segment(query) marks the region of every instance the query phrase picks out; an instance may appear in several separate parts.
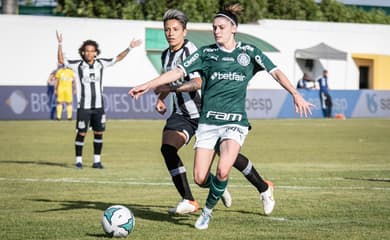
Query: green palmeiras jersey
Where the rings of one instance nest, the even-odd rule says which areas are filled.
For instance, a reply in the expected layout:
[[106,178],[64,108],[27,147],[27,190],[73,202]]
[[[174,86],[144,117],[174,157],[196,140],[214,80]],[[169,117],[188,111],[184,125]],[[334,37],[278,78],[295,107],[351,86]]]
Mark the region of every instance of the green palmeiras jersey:
[[236,124],[244,126],[249,126],[247,115],[245,110],[246,96],[246,88],[251,78],[259,71],[265,70],[269,73],[277,69],[270,59],[259,49],[252,45],[238,42],[235,49],[229,52],[215,44],[200,48],[186,59],[179,67],[184,70],[185,74],[197,71],[200,72],[203,80],[202,87],[202,108],[199,123],[215,125]]

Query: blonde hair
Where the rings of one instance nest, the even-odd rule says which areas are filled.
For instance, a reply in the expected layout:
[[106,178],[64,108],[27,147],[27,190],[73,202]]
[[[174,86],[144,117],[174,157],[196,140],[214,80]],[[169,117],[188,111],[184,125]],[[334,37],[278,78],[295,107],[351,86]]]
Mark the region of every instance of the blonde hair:
[[229,5],[225,5],[223,9],[223,10],[228,11],[232,13],[237,16],[242,14],[242,13],[244,9],[239,3],[235,3],[237,4]]

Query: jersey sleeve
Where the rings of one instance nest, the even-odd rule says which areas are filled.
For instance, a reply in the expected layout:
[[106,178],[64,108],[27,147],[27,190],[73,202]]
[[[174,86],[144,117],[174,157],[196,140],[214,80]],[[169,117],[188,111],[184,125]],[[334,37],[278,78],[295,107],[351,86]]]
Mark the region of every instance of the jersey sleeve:
[[[188,42],[187,47],[189,54],[192,54],[197,51],[197,47],[191,42]],[[190,79],[199,78],[200,76],[199,72],[193,72],[188,74],[189,78]]]
[[194,53],[187,57],[183,63],[178,65],[178,67],[184,71],[184,75],[186,76],[194,72],[198,72],[202,70],[203,62],[202,53],[202,49],[198,49],[198,50],[194,52]]
[[76,72],[79,64],[83,61],[81,60],[70,60],[66,58],[64,58],[64,66],[67,67],[71,68],[74,72]]
[[277,70],[277,66],[259,49],[255,47],[254,51],[255,69],[258,71],[266,70],[269,74],[270,73],[274,71]]
[[102,64],[104,68],[112,66],[116,63],[116,58],[100,58],[98,59],[101,64]]

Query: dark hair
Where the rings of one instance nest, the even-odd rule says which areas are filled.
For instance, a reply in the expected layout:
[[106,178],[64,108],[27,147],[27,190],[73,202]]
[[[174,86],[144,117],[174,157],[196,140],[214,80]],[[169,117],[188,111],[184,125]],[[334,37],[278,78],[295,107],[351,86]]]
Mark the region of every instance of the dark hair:
[[99,55],[101,51],[100,52],[99,46],[97,42],[93,40],[86,40],[86,42],[85,40],[81,46],[78,51],[79,51],[79,55],[84,59],[84,54],[86,46],[91,45],[89,46],[94,46],[97,53],[97,55]]
[[165,25],[166,21],[174,19],[179,21],[180,23],[183,27],[183,29],[186,29],[187,24],[188,20],[187,16],[182,12],[176,9],[169,9],[164,13],[163,20],[163,21]]
[[238,3],[231,5],[226,5],[222,8],[224,9],[220,11],[214,16],[214,20],[217,17],[224,17],[228,19],[232,24],[237,26],[238,25],[238,21],[237,16],[241,14],[243,10],[243,7]]

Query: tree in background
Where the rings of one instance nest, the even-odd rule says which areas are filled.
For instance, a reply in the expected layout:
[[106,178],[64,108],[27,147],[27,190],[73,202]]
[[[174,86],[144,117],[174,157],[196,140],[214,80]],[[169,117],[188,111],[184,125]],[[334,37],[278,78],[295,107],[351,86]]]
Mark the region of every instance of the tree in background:
[[302,0],[298,1],[292,0],[113,0],[109,1],[101,0],[58,0],[56,11],[58,15],[77,17],[111,18],[120,19],[149,20],[161,21],[163,15],[166,10],[170,8],[176,8],[184,11],[192,22],[210,22],[214,14],[224,5],[239,2],[244,8],[244,15],[240,16],[240,21],[243,23],[256,22],[261,19],[284,19],[297,20],[320,21],[361,23],[369,23],[390,24],[390,16],[380,9],[374,9],[367,11],[357,7],[345,5],[335,0],[323,0],[319,3],[313,0]]

